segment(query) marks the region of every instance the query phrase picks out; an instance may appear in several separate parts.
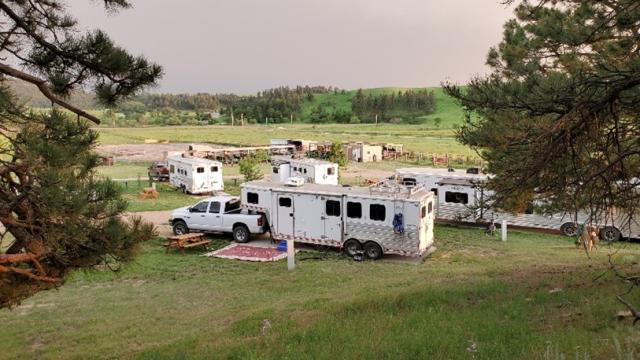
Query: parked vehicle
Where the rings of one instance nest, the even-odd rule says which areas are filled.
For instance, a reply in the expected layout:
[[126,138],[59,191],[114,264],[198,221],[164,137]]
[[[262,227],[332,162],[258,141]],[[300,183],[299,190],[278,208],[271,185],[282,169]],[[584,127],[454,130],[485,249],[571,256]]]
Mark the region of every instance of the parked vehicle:
[[326,161],[306,158],[300,159],[274,158],[272,161],[272,181],[286,183],[291,177],[302,178],[307,183],[338,185],[338,164]]
[[169,180],[170,184],[183,192],[191,194],[199,194],[210,193],[223,190],[224,186],[222,174],[222,163],[204,158],[186,156],[184,155],[167,156],[167,161],[169,168]]
[[242,205],[245,209],[266,215],[273,239],[293,240],[297,242],[340,247],[350,256],[357,255],[363,251],[368,258],[375,259],[379,258],[384,254],[398,254],[408,256],[421,256],[433,245],[434,201],[433,194],[421,187],[408,187],[397,184],[387,183],[371,187],[354,187],[333,185],[307,184],[295,187],[272,181],[254,181],[242,185],[241,190]]
[[169,181],[169,168],[165,162],[154,162],[149,166],[148,171],[148,175],[150,179],[157,181]]
[[[396,179],[407,186],[422,185],[437,195],[436,219],[442,221],[471,222],[496,220],[499,224],[504,219],[512,226],[556,230],[567,236],[577,236],[579,225],[590,221],[586,213],[578,213],[577,220],[566,214],[556,214],[546,215],[534,213],[533,210],[516,214],[499,212],[485,205],[493,193],[483,189],[483,183],[489,179],[488,174],[482,174],[475,169],[463,170],[428,168],[404,168],[396,170]],[[623,237],[640,238],[640,225],[635,221],[631,221],[615,214],[613,209],[606,219],[593,221],[594,225],[600,229],[600,238],[607,241],[616,241]]]
[[235,241],[241,243],[249,242],[251,236],[257,234],[263,234],[267,229],[264,215],[260,214],[249,214],[248,211],[241,209],[239,197],[230,196],[217,196],[205,199],[192,206],[179,208],[173,211],[170,216],[169,221],[173,229],[174,234],[179,235],[191,232],[209,232],[232,233]]

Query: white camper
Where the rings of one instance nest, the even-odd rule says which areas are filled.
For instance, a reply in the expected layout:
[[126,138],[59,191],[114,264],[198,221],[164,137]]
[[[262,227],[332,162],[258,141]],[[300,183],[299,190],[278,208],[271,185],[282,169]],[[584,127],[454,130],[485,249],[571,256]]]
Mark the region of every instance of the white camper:
[[379,258],[384,254],[398,254],[408,256],[421,256],[433,245],[434,209],[434,195],[421,187],[409,187],[388,183],[372,187],[355,187],[334,185],[306,184],[296,187],[288,186],[279,182],[256,181],[243,184],[241,188],[241,203],[246,209],[266,214],[273,238],[293,240],[298,242],[340,247],[349,255],[353,256],[363,251],[366,256],[373,259]]
[[[397,180],[406,185],[421,185],[435,193],[438,199],[437,204],[436,219],[446,221],[469,222],[475,223],[479,220],[488,222],[493,220],[499,222],[506,220],[509,225],[527,228],[558,230],[565,235],[573,236],[577,230],[576,223],[584,223],[589,221],[588,216],[580,212],[577,219],[573,219],[567,214],[555,214],[549,215],[537,214],[532,211],[516,214],[495,211],[483,205],[483,201],[492,196],[492,192],[482,189],[481,185],[489,179],[488,175],[480,173],[472,168],[472,171],[439,169],[435,168],[403,168],[396,170]],[[640,237],[640,225],[613,214],[609,219],[595,222],[601,228],[600,237],[613,242],[621,237],[629,237],[636,238]]]
[[314,159],[292,159],[278,158],[273,160],[272,165],[272,181],[286,183],[288,179],[294,177],[299,178],[303,178],[306,183],[334,185],[338,185],[338,164],[326,161]]
[[210,193],[223,190],[224,186],[222,174],[222,163],[204,158],[186,156],[184,155],[167,156],[167,163],[169,167],[169,181],[171,185],[186,193],[195,194],[199,194]]

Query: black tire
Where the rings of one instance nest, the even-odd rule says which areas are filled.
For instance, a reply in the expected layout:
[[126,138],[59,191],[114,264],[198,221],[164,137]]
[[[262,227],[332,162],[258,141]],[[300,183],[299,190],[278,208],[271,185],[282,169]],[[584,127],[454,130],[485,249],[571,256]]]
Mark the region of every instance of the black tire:
[[250,238],[250,233],[247,227],[243,225],[239,225],[233,228],[233,238],[235,242],[240,243],[245,243],[249,242]]
[[383,254],[383,251],[381,247],[376,243],[372,241],[368,242],[364,245],[364,252],[367,257],[368,258],[374,260],[381,258]]
[[176,235],[180,235],[187,234],[189,233],[189,229],[185,222],[181,220],[174,222],[172,232]]
[[576,223],[572,222],[567,222],[563,224],[562,224],[560,228],[561,233],[566,236],[570,237],[577,236],[578,234],[578,228]]
[[620,240],[621,236],[621,231],[616,228],[612,226],[606,226],[600,230],[599,235],[600,239],[607,242],[615,242]]
[[358,240],[354,239],[351,239],[346,241],[343,245],[343,250],[345,254],[351,257],[355,256],[358,252],[362,251],[362,245]]

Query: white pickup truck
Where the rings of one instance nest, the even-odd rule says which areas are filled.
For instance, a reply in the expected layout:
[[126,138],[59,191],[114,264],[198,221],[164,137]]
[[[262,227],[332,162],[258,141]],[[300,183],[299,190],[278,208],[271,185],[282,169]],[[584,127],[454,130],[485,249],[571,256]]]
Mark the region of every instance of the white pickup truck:
[[192,206],[180,208],[173,211],[170,216],[169,221],[172,226],[174,234],[179,235],[188,233],[193,231],[204,232],[211,232],[232,233],[235,241],[241,243],[249,242],[251,234],[264,234],[267,230],[265,215],[251,214],[240,208],[240,202],[239,198],[231,196],[218,196],[207,198]]

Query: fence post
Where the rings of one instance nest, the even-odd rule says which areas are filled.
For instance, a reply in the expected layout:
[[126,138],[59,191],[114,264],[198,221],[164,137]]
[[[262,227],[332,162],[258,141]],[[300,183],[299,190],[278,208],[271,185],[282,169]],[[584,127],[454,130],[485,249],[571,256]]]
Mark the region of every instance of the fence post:
[[507,220],[502,220],[501,231],[501,240],[504,242],[508,241],[507,240]]

